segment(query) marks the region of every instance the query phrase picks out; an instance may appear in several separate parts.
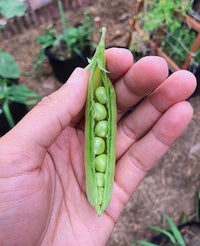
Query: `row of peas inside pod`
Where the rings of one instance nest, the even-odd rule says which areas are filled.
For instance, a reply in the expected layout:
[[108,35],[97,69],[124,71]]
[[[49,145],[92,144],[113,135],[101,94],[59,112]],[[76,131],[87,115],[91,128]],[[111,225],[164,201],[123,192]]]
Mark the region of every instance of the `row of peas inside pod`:
[[107,156],[105,152],[106,150],[106,139],[108,131],[107,111],[106,106],[107,98],[106,91],[105,87],[101,86],[99,86],[95,91],[94,115],[95,123],[95,130],[94,145],[95,161],[95,165],[97,184],[98,189],[99,193],[99,203],[101,203],[103,198],[103,192],[105,181],[104,175],[106,170],[107,162]]

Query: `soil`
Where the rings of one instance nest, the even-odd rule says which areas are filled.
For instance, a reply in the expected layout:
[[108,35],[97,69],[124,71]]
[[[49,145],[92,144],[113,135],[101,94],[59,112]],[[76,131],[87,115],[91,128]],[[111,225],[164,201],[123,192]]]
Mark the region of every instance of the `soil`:
[[[115,246],[113,245],[126,246],[131,245],[132,241],[137,239],[144,240],[149,240],[155,233],[149,229],[149,224],[160,225],[161,214],[169,214],[176,224],[179,224],[181,216],[183,212],[187,215],[188,220],[195,219],[195,203],[200,183],[200,170],[199,166],[200,160],[200,113],[199,109],[200,101],[200,97],[197,96],[189,100],[194,108],[194,116],[189,126],[182,136],[172,147],[155,168],[152,169],[134,193],[127,204],[114,228],[113,232],[106,246]],[[68,22],[72,26],[78,23],[82,20],[82,14],[85,9],[94,16],[95,25],[94,42],[96,43],[99,37],[99,33],[98,29],[102,26],[107,26],[107,35],[106,39],[107,46],[126,46],[126,42],[129,29],[128,21],[131,18],[135,8],[136,0],[121,0],[109,1],[99,0],[89,6],[67,11],[67,16]],[[2,40],[0,44],[0,49],[4,49],[9,52],[14,56],[20,67],[22,74],[30,70],[38,52],[40,51],[40,47],[36,41],[38,36],[45,33],[45,27],[53,27],[61,29],[62,25],[60,20],[54,22],[50,21],[39,26],[34,26],[22,34],[14,36],[8,40]],[[20,82],[25,84],[30,88],[42,96],[48,95],[60,87],[61,85],[52,74],[52,71],[47,61],[45,61],[43,73],[40,79],[20,75]],[[195,244],[187,244],[195,246]]]

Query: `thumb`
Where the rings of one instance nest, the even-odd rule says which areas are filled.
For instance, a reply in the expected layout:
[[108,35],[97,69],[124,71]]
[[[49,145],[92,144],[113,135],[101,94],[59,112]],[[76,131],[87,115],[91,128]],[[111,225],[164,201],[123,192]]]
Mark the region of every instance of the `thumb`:
[[51,145],[65,128],[69,125],[73,118],[76,117],[83,107],[85,102],[87,87],[88,79],[88,75],[85,70],[77,67],[68,80],[61,88],[50,95],[42,99],[18,124],[9,132],[3,137],[1,138],[0,145],[0,151],[4,145],[5,147],[5,143],[9,144],[14,142],[14,147],[17,147],[19,149],[24,148],[30,150],[35,156],[42,157],[46,152],[47,148],[51,146]]

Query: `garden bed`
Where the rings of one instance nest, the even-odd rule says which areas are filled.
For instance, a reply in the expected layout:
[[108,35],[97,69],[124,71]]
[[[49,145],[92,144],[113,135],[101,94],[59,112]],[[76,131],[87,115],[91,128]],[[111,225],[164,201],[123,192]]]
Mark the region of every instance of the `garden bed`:
[[[170,150],[160,162],[148,175],[138,188],[127,204],[116,225],[107,246],[129,246],[134,239],[149,240],[154,234],[149,228],[150,224],[158,225],[162,214],[169,214],[177,224],[183,211],[186,213],[189,219],[193,219],[195,212],[195,201],[200,183],[200,170],[199,166],[200,160],[200,111],[198,110],[200,103],[200,97],[198,96],[191,99],[191,102],[194,108],[194,115],[191,123],[189,127],[183,135],[173,146]],[[99,0],[90,6],[74,10],[70,10],[67,14],[68,22],[72,26],[82,20],[82,14],[85,9],[93,15],[95,22],[94,42],[97,42],[99,35],[98,29],[104,25],[107,27],[107,46],[126,46],[127,35],[129,28],[128,21],[134,11],[136,0],[123,0],[109,1]],[[24,33],[13,37],[0,43],[0,49],[4,49],[9,52],[14,56],[20,67],[22,74],[30,70],[38,52],[40,51],[40,46],[36,44],[37,37],[45,32],[45,28],[50,26],[58,28],[61,28],[61,21],[59,20],[54,23],[50,21],[39,26],[31,28]],[[20,75],[20,83],[23,83],[33,90],[41,96],[46,96],[61,86],[52,73],[52,72],[47,60],[44,65],[44,72],[40,79]]]

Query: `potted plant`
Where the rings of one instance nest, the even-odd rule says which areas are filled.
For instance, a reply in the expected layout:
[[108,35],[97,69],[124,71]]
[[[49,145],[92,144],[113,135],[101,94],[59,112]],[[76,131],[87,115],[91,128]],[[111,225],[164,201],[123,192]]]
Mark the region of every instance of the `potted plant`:
[[53,70],[55,76],[60,82],[64,83],[68,78],[77,66],[81,67],[85,67],[87,64],[87,57],[89,57],[91,53],[91,36],[93,32],[93,22],[92,17],[88,13],[84,13],[84,18],[82,24],[78,24],[74,27],[69,27],[67,22],[61,1],[58,1],[58,6],[62,22],[63,28],[63,32],[59,33],[54,29],[47,29],[45,34],[38,37],[37,41],[42,47],[42,48],[33,66],[31,73],[33,74],[34,70],[39,69],[39,73],[37,75],[41,76],[42,70],[42,66],[46,55],[48,58]]
[[32,92],[29,88],[24,85],[18,83],[18,79],[20,74],[20,70],[18,65],[10,54],[0,49],[0,136],[4,135],[8,131],[28,112],[26,105],[32,105],[36,103],[40,98],[36,93]]

